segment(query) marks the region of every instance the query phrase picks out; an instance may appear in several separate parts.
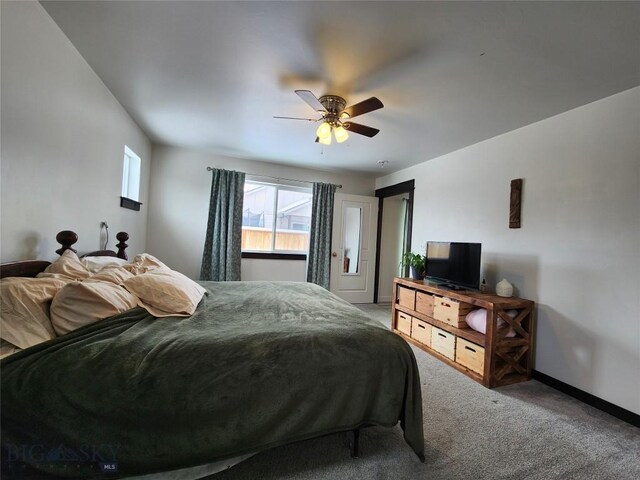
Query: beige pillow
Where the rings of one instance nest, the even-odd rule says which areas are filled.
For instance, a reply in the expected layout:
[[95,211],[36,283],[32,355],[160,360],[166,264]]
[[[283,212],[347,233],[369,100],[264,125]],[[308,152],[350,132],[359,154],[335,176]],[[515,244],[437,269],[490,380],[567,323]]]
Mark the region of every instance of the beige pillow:
[[126,311],[137,306],[137,299],[123,287],[111,282],[94,281],[90,279],[82,282],[74,282],[70,283],[60,290],[53,300],[50,311],[52,325],[58,335],[62,335],[81,327]]
[[134,275],[125,267],[116,267],[114,268],[106,268],[88,278],[88,279],[84,281],[100,281],[113,283],[117,285],[122,285],[125,281]]
[[147,253],[145,253],[136,255],[130,265],[127,265],[127,267],[134,275],[146,273],[153,270],[160,268],[169,269],[165,264],[153,256]]
[[66,250],[60,257],[45,269],[43,273],[38,274],[37,277],[44,278],[48,277],[59,278],[66,277],[72,280],[81,280],[89,277],[91,273],[81,262],[76,254],[70,250]]
[[193,314],[197,306],[205,293],[205,289],[184,275],[165,267],[154,269],[149,272],[134,276],[124,282],[124,287],[139,299],[138,305],[144,308],[152,315],[157,317],[176,316],[189,316]]
[[116,267],[120,267],[129,263],[128,261],[117,257],[111,256],[89,256],[81,258],[80,261],[82,264],[89,272],[94,273],[100,272],[104,268]]
[[58,291],[62,289],[69,281],[68,279],[50,278],[31,278],[11,277],[0,280],[0,297],[1,301],[0,314],[0,337],[15,346],[24,349],[56,337],[55,333],[49,317],[49,309],[50,303]]

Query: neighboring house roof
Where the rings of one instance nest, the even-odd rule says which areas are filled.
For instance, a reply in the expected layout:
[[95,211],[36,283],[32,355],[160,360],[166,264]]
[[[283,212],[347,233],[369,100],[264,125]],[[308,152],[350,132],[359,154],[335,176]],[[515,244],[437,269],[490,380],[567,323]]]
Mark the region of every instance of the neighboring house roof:
[[292,215],[297,211],[302,209],[310,207],[311,199],[302,199],[292,203],[283,207],[278,210],[278,214],[287,215]]
[[263,185],[247,184],[245,184],[245,188],[244,193],[246,195],[251,195],[259,192],[265,189],[267,187]]

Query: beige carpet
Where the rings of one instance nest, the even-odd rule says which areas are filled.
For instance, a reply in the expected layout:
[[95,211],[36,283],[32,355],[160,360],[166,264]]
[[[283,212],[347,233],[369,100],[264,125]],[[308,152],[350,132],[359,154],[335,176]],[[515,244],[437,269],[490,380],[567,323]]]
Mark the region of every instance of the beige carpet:
[[[338,434],[276,448],[256,455],[224,472],[211,476],[210,480],[255,479],[424,479],[434,480],[475,479],[515,479],[636,480],[640,478],[640,429],[634,427],[533,380],[525,383],[491,390],[485,388],[422,351],[414,348],[421,375],[426,449],[426,461],[423,465],[404,442],[399,425],[391,429],[374,427],[363,430],[360,438],[361,456],[356,459],[349,458],[348,434]],[[365,305],[359,307],[388,326],[390,318],[390,306]]]

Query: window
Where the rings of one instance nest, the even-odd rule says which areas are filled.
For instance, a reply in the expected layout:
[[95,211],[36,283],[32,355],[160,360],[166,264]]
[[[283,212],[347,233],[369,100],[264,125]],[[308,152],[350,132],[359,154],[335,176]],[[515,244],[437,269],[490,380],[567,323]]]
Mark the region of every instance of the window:
[[125,145],[124,150],[123,175],[122,184],[122,190],[121,197],[138,202],[139,198],[140,175],[141,165],[141,158],[133,152],[130,148]]
[[252,252],[290,254],[306,254],[308,250],[311,215],[311,208],[312,194],[311,189],[246,181],[244,187],[242,236],[242,252]]

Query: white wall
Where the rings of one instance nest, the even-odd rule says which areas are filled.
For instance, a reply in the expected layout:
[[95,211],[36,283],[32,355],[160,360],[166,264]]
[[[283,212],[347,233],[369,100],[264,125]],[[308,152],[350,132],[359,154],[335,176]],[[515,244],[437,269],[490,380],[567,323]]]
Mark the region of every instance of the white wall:
[[384,198],[383,205],[383,211],[380,253],[380,262],[378,292],[378,300],[380,303],[392,301],[393,278],[402,274],[400,264],[403,245],[402,245],[404,226],[404,221],[405,203],[403,200],[407,195],[396,195],[396,196]]
[[[279,165],[263,162],[225,157],[209,153],[182,148],[154,145],[153,152],[147,250],[173,268],[192,278],[199,278],[207,221],[211,184],[211,173],[206,170],[207,166],[243,171],[249,174],[274,176],[298,180],[327,182],[344,185],[340,192],[373,196],[375,179]],[[305,261],[243,259],[241,275],[243,280],[280,280],[305,281]]]
[[[535,369],[633,412],[640,413],[640,203],[640,86],[579,108],[376,180],[378,188],[415,178],[416,184],[412,244],[416,250],[430,240],[477,241],[482,243],[484,273],[491,288],[503,277],[512,282],[521,296],[537,301],[537,336]],[[510,179],[523,178],[522,229],[508,229]]]
[[[58,245],[54,239],[58,231],[69,229],[78,233],[79,241],[76,245],[79,252],[101,248],[100,221],[108,221],[111,234],[110,248],[115,245],[115,232],[126,231],[131,235],[129,253],[144,252],[146,239],[148,184],[151,147],[149,141],[38,2],[1,2],[1,170],[1,241],[0,262],[31,258],[53,259]],[[119,207],[122,177],[122,165],[125,143],[142,158],[142,179],[140,200],[144,203],[139,213]]]

